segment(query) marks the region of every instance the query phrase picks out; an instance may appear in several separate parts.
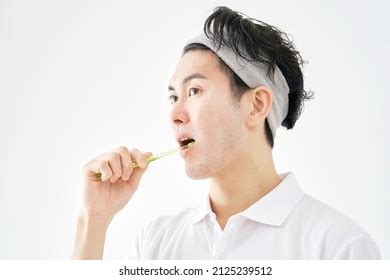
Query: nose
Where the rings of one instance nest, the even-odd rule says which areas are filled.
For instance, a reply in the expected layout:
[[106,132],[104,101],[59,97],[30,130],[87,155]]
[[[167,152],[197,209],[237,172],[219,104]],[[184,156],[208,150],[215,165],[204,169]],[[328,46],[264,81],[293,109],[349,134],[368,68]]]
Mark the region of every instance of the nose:
[[182,102],[179,101],[174,104],[169,115],[169,117],[171,125],[175,126],[176,125],[185,124],[189,122],[189,117],[188,112],[186,108]]

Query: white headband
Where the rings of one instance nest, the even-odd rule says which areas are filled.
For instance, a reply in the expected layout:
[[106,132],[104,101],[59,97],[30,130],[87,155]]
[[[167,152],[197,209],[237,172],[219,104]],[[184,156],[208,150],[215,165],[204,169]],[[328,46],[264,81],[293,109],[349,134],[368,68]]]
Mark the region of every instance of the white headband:
[[259,86],[266,86],[272,91],[273,95],[272,105],[267,120],[272,132],[273,138],[275,138],[276,130],[281,124],[285,117],[287,117],[289,100],[288,101],[289,87],[280,69],[276,65],[274,70],[273,82],[268,78],[266,65],[255,61],[249,61],[236,54],[233,49],[223,44],[218,46],[215,41],[209,38],[203,33],[187,42],[186,45],[193,43],[199,43],[204,45],[211,49],[215,53],[230,67],[232,71],[238,75],[246,84],[249,88],[255,88]]

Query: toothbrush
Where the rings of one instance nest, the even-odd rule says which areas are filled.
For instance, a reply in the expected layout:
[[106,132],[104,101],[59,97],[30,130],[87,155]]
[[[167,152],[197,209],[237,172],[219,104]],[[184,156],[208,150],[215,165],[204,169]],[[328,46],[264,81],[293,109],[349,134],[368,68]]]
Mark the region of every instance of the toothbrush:
[[[191,147],[195,142],[196,141],[194,141],[178,148],[174,149],[168,151],[157,155],[153,155],[147,158],[147,162],[149,163],[157,160],[167,156],[175,153],[181,150],[182,149],[186,149]],[[138,163],[137,163],[133,161],[133,168],[135,168],[139,167]],[[101,179],[101,173],[97,173],[95,174],[96,178]]]

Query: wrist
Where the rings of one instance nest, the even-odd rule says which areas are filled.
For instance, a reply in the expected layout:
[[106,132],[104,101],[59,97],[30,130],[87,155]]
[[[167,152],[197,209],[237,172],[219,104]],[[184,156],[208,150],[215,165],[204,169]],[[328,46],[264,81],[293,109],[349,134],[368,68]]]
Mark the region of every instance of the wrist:
[[87,212],[83,206],[78,216],[76,239],[74,250],[73,259],[102,259],[103,255],[105,239],[108,227],[112,219],[113,218],[106,215],[103,215],[96,213]]
[[79,223],[86,224],[95,224],[99,225],[106,226],[108,227],[111,222],[113,218],[113,216],[108,215],[100,213],[88,211],[84,206],[80,211],[78,219]]

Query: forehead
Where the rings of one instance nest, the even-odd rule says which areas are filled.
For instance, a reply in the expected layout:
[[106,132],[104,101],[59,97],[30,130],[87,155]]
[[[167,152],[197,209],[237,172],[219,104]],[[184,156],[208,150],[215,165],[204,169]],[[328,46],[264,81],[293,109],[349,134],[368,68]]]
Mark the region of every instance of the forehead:
[[224,74],[221,70],[219,64],[217,55],[211,51],[205,50],[191,50],[184,54],[180,60],[177,65],[174,73],[171,79],[171,83],[180,83],[185,77],[194,73],[200,73],[210,79],[215,78],[221,78]]

